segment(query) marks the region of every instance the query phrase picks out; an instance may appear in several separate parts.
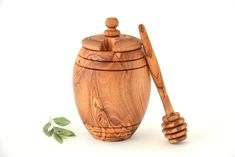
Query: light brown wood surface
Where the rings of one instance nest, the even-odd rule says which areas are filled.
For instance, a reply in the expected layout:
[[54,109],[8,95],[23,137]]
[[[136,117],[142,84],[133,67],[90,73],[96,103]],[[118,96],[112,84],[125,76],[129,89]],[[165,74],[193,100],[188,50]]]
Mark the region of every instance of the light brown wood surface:
[[91,50],[98,51],[117,52],[125,52],[140,49],[141,45],[141,43],[139,39],[129,35],[121,34],[119,36],[115,37],[107,37],[102,34],[98,34],[100,35],[96,35],[85,38],[82,42],[83,47],[88,49]]
[[118,31],[116,29],[118,23],[117,19],[110,18],[105,21],[108,28],[104,33],[104,35],[97,35],[86,38],[82,41],[83,46],[80,51],[75,63],[74,68],[73,83],[75,100],[79,114],[84,124],[93,137],[100,140],[111,141],[118,141],[130,138],[140,124],[144,116],[148,103],[150,92],[150,76],[145,57],[141,48],[141,44],[140,40],[128,35],[123,35]]
[[[75,100],[79,114],[84,124],[94,138],[107,141],[118,141],[130,138],[140,124],[144,116],[148,103],[150,92],[150,81],[149,70],[151,74],[162,101],[166,114],[163,118],[163,132],[170,143],[176,143],[186,139],[187,125],[179,113],[175,113],[166,90],[160,69],[156,57],[154,53],[147,33],[143,25],[139,25],[139,29],[141,40],[132,36],[120,34],[120,31],[115,28],[118,26],[118,20],[112,17],[107,19],[105,23],[108,29],[104,31],[104,34],[96,35],[85,38],[82,42],[83,47],[80,50],[75,62],[74,69],[73,83]],[[142,45],[143,44],[144,51],[143,52]]]
[[109,17],[111,18],[107,18],[105,22],[105,24],[108,28],[108,29],[104,31],[104,35],[108,37],[115,37],[120,35],[120,31],[115,28],[117,27],[119,23],[118,19],[114,17]]
[[[150,81],[148,69],[145,61],[145,66],[138,68],[138,64],[136,69],[125,70],[130,67],[126,65],[126,62],[108,62],[104,63],[100,62],[97,64],[92,61],[87,60],[87,63],[81,67],[80,63],[76,62],[74,68],[74,89],[76,104],[82,120],[86,127],[95,138],[103,140],[114,141],[124,140],[130,137],[135,131],[141,122],[147,107],[150,91]],[[88,66],[92,67],[94,64],[98,70],[85,68]],[[119,71],[114,71],[112,67],[120,67]],[[135,61],[131,61],[127,64],[133,64],[132,67],[135,67]],[[101,70],[105,68],[107,70]]]
[[186,139],[187,125],[184,120],[184,118],[181,118],[179,113],[175,112],[173,108],[168,95],[166,89],[161,72],[157,59],[154,52],[151,44],[146,30],[143,24],[139,25],[139,30],[144,49],[145,54],[151,75],[156,86],[163,104],[165,111],[166,114],[163,118],[163,125],[162,123],[163,130],[162,130],[165,135],[166,138],[168,138],[169,142],[173,144],[173,143],[177,143]]

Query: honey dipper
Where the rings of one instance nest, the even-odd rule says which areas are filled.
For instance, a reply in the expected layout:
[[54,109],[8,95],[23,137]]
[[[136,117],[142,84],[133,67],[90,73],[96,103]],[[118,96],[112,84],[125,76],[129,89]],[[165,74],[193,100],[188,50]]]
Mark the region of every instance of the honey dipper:
[[177,143],[186,139],[187,137],[186,132],[187,134],[187,125],[185,122],[184,118],[180,117],[179,113],[174,111],[174,110],[169,99],[160,69],[157,59],[155,55],[146,30],[143,24],[139,24],[139,30],[141,38],[141,42],[142,42],[145,54],[146,59],[148,64],[151,75],[156,86],[162,101],[166,115],[162,118],[163,122],[162,125],[163,129],[162,131],[165,135],[165,136],[169,141],[169,143],[173,144]]

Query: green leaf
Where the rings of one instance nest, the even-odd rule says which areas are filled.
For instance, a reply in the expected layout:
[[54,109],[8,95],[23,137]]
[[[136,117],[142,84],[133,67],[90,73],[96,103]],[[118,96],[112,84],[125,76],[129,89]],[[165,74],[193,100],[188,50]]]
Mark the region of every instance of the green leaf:
[[63,143],[63,140],[61,136],[55,132],[54,135],[55,140],[61,144]]
[[56,117],[58,118],[54,118],[53,120],[56,124],[61,126],[65,126],[69,124],[70,124],[70,122],[67,118],[63,117]]
[[48,122],[48,123],[44,125],[43,130],[43,131],[46,135],[50,137],[50,135],[51,137],[54,132],[54,131],[53,127],[50,131],[49,128],[51,127],[51,123]]
[[54,128],[52,128],[49,132],[49,136],[52,136],[54,132]]
[[63,128],[55,127],[55,131],[57,134],[67,137],[77,136],[71,131]]

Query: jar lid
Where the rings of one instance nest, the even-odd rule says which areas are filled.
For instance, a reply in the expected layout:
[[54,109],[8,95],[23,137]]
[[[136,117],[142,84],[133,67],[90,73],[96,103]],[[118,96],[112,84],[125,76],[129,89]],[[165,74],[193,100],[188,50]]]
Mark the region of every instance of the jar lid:
[[99,51],[104,51],[123,52],[135,50],[140,48],[142,44],[141,43],[140,39],[137,38],[129,35],[121,34],[120,35],[120,31],[115,28],[117,27],[119,22],[118,22],[117,18],[113,17],[111,17],[106,19],[105,24],[108,28],[109,29],[105,30],[103,34],[96,35],[85,38],[82,42],[83,47],[90,50]]

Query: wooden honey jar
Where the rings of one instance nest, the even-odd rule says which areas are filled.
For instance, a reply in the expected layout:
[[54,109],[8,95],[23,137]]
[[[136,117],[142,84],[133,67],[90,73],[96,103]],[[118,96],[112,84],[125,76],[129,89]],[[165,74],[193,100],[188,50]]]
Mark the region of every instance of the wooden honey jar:
[[76,62],[74,68],[74,93],[77,106],[81,119],[88,130],[95,138],[110,141],[116,141],[128,139],[135,131],[137,129],[143,118],[147,107],[150,94],[150,77],[147,65],[142,49],[140,40],[132,36],[121,34],[116,28],[118,25],[118,20],[115,18],[108,18],[106,21],[106,25],[108,29],[104,31],[104,34],[96,35],[86,38],[82,42],[82,47],[76,59]]
[[141,40],[133,36],[122,34],[116,28],[118,25],[118,20],[115,18],[107,18],[105,23],[108,28],[101,34],[88,37],[82,40],[82,46],[76,59],[74,67],[73,82],[74,94],[77,108],[83,123],[94,138],[106,141],[118,141],[125,140],[131,137],[140,124],[144,116],[147,107],[150,94],[150,72],[145,54]]

